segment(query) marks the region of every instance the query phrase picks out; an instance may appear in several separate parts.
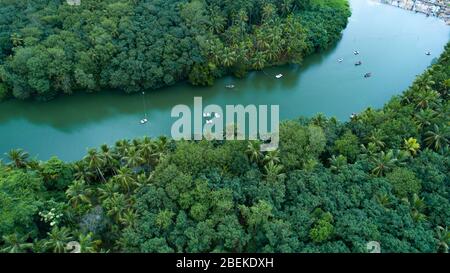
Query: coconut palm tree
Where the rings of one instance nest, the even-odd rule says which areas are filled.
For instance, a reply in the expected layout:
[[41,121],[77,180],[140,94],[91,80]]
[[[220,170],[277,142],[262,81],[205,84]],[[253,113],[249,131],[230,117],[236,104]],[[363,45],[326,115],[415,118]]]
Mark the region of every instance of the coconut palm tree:
[[99,198],[102,201],[107,200],[105,199],[111,198],[114,194],[115,193],[119,192],[120,184],[119,186],[116,182],[115,184],[114,178],[102,185],[98,188]]
[[66,191],[66,194],[69,199],[69,201],[72,205],[76,209],[79,205],[84,203],[90,205],[91,203],[89,196],[91,193],[91,191],[87,186],[84,180],[75,180],[68,188]]
[[414,155],[418,154],[417,153],[420,149],[420,144],[416,141],[418,140],[414,138],[410,138],[406,140],[405,138],[404,142],[404,146],[405,150],[409,152],[410,154]]
[[84,234],[80,233],[78,236],[78,242],[80,246],[80,252],[83,253],[96,253],[97,251],[98,246],[101,244],[101,240],[95,240],[93,239],[93,235],[92,233]]
[[9,253],[24,253],[31,249],[33,246],[33,244],[27,242],[28,236],[18,236],[15,232],[14,234],[8,235],[3,236],[3,240],[4,242],[3,247],[0,251],[0,252]]
[[258,163],[259,163],[262,156],[262,154],[260,150],[260,142],[258,141],[249,141],[248,144],[246,152],[251,162]]
[[330,159],[330,169],[334,172],[339,172],[343,167],[347,165],[347,159],[345,156],[341,155],[337,156],[337,158],[334,154]]
[[114,193],[112,197],[108,198],[103,201],[103,206],[105,207],[108,216],[113,217],[116,221],[120,221],[122,218],[127,207],[127,201],[125,195],[118,193]]
[[56,226],[51,230],[52,231],[47,233],[48,237],[49,238],[45,240],[44,245],[45,248],[54,252],[55,253],[64,253],[68,250],[66,249],[68,241],[72,240],[72,236],[70,235],[70,231],[68,228],[64,227],[60,228]]
[[126,167],[131,168],[139,168],[144,161],[144,159],[141,155],[139,150],[134,146],[133,146],[128,149],[127,155],[123,157],[123,159],[126,163]]
[[134,187],[136,185],[136,181],[133,176],[133,172],[128,168],[124,167],[120,169],[119,169],[118,173],[113,179],[118,182],[118,183],[122,189],[123,190],[126,192],[130,192],[130,189]]
[[100,176],[104,183],[106,180],[102,171],[101,168],[103,168],[105,163],[103,159],[96,149],[89,149],[87,154],[84,158],[84,160],[87,164],[88,168],[94,171]]
[[449,132],[448,127],[444,127],[442,130],[438,125],[435,124],[433,129],[425,133],[425,142],[427,146],[428,147],[433,149],[438,152],[441,152],[443,149],[448,148],[449,140]]
[[275,164],[281,163],[280,162],[279,150],[273,150],[275,151],[270,151],[265,154],[263,161],[266,165],[267,164],[271,162]]
[[386,136],[383,131],[379,129],[375,129],[375,130],[371,132],[371,134],[368,139],[369,142],[373,143],[380,148],[384,148],[385,146],[384,138],[385,140],[386,138]]
[[27,165],[27,161],[29,157],[29,154],[21,149],[13,149],[8,152],[5,155],[9,158],[10,162],[8,165],[17,168],[25,168]]
[[104,144],[100,147],[101,154],[100,152],[100,155],[101,159],[104,163],[106,167],[107,168],[111,170],[115,175],[116,173],[116,169],[118,165],[118,160],[116,159],[117,157],[113,151],[113,150],[108,147],[108,145]]
[[281,165],[279,165],[272,162],[270,162],[264,166],[265,175],[267,180],[270,181],[275,181],[279,178],[283,178],[284,176],[283,172],[282,174],[283,166]]
[[436,230],[438,242],[438,251],[445,253],[448,253],[450,241],[450,232],[448,229],[448,227],[444,228],[440,226],[438,226]]
[[384,175],[395,167],[398,160],[396,159],[392,150],[391,150],[387,153],[386,154],[383,150],[382,152],[376,155],[371,158],[371,161],[374,166],[374,167],[371,172],[377,176],[382,176]]

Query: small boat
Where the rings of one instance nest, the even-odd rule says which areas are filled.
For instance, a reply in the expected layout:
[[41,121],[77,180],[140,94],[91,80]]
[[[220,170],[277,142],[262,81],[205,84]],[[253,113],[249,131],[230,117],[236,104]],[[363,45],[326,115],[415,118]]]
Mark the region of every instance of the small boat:
[[372,75],[372,73],[368,72],[370,73],[366,73],[364,76],[364,78],[370,78]]
[[359,55],[360,53],[360,52],[356,50],[355,52],[354,50],[354,55]]
[[140,120],[140,124],[143,124],[141,125],[148,123],[148,119],[146,118],[144,118]]
[[229,89],[234,89],[235,87],[236,86],[231,84],[229,85],[224,86]]
[[361,63],[363,62],[359,61],[355,63],[355,66],[359,66],[363,64]]
[[429,52],[428,50],[425,54],[428,56],[432,55],[431,54],[430,50]]
[[283,74],[277,74],[275,77],[278,79],[282,78],[283,76]]
[[343,62],[343,58],[341,58],[339,59],[338,60],[339,63]]

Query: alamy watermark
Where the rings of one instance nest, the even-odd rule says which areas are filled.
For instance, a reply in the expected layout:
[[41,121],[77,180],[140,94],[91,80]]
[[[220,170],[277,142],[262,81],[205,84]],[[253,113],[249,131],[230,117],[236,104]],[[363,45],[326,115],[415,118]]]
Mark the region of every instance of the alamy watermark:
[[249,105],[245,106],[241,105],[226,105],[224,110],[221,106],[212,104],[203,107],[202,97],[194,97],[194,104],[193,109],[186,105],[177,105],[172,108],[171,115],[172,118],[178,118],[173,124],[171,130],[171,135],[174,140],[200,140],[204,139],[211,140],[259,140],[262,142],[261,147],[261,151],[272,151],[278,149],[279,139],[279,105]]

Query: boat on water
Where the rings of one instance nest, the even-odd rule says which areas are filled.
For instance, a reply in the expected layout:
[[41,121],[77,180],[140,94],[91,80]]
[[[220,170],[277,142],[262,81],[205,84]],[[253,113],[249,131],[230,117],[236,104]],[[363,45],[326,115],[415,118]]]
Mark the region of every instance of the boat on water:
[[363,62],[359,61],[355,63],[355,66],[359,66],[363,64],[361,63]]
[[366,73],[364,76],[364,78],[370,78],[372,75],[372,73],[368,72],[370,73]]
[[283,74],[277,74],[275,77],[278,79],[282,78],[283,76]]
[[146,118],[144,118],[140,120],[140,124],[143,125],[147,123],[148,123],[148,119]]
[[342,58],[338,59],[339,64],[340,63],[344,61],[343,60],[345,59]]
[[235,85],[232,84],[224,86],[229,89],[234,89],[235,87]]
[[361,53],[357,50],[355,50],[354,53],[354,55],[359,55]]
[[428,56],[432,55],[431,54],[430,50],[429,52],[428,50],[425,54]]

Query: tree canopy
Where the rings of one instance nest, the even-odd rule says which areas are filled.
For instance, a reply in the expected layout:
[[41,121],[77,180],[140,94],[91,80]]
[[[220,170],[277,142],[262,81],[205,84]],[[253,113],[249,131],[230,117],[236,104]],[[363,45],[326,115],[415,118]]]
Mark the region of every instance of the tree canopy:
[[84,158],[76,162],[66,163],[54,158],[46,162],[35,161],[20,149],[9,152],[5,163],[0,163],[0,248],[3,252],[65,252],[67,243],[74,240],[80,243],[83,252],[367,252],[367,242],[380,241],[382,252],[448,252],[450,217],[449,107],[450,43],[438,62],[425,71],[401,96],[394,97],[381,109],[367,109],[344,123],[321,115],[284,122],[281,127],[279,150],[261,153],[255,141],[175,141],[162,137],[155,139],[120,140],[111,147],[106,145],[90,150]]
[[319,0],[156,0],[139,1],[119,0],[83,0],[79,6],[68,5],[65,0],[28,1],[0,0],[0,99],[13,96],[20,99],[33,98],[48,100],[59,94],[68,94],[81,91],[94,92],[105,89],[117,89],[129,92],[160,88],[186,79],[194,85],[211,85],[215,78],[231,73],[242,77],[248,70],[259,70],[269,66],[287,63],[300,63],[304,56],[326,47],[338,40],[350,14],[348,3],[344,0],[323,1]]

